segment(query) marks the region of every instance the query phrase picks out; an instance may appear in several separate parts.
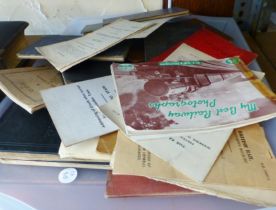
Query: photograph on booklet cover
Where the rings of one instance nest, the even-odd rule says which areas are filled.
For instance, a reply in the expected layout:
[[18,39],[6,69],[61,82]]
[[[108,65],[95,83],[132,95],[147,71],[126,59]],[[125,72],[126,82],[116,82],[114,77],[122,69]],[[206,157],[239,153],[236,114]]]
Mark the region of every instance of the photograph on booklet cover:
[[[252,72],[239,62],[238,58],[234,59],[203,61],[164,62],[158,63],[124,64],[112,64],[114,78],[127,130],[135,131],[152,130],[170,130],[185,129],[185,131],[193,131],[204,128],[213,128],[215,129],[231,125],[236,126],[237,124],[244,125],[247,123],[251,124],[257,120],[263,121],[276,115],[275,95],[262,85]],[[238,65],[232,64],[237,60]]]

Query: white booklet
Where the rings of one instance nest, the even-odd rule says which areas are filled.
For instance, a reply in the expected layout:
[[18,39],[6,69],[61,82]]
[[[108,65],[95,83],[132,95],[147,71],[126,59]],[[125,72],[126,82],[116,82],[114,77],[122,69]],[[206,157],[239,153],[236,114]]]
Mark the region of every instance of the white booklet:
[[100,78],[88,80],[56,88],[49,89],[41,92],[42,97],[53,121],[56,127],[58,133],[64,145],[69,146],[79,142],[83,141],[103,135],[117,130],[117,126],[104,115],[97,107],[104,104],[113,98],[115,93],[114,87],[111,76],[106,76]]
[[[184,174],[194,180],[200,182],[204,180],[215,161],[216,160],[232,132],[232,129],[227,129],[214,132],[210,132],[190,135],[185,135],[185,134],[177,136],[173,135],[172,136],[164,135],[157,135],[154,137],[149,138],[146,136],[136,136],[128,137],[132,140],[142,147],[141,150],[144,148],[151,152],[168,163],[180,172]],[[118,106],[118,99],[113,99],[113,100],[99,108],[103,111],[103,113],[116,123],[119,127],[123,127],[123,121],[121,112]],[[200,168],[198,165],[200,162]]]
[[82,37],[67,41],[41,47],[36,48],[58,71],[63,72],[73,66],[91,57],[92,57],[122,41],[129,36],[148,27],[152,25],[152,23],[142,23],[120,19],[92,33],[90,33]]

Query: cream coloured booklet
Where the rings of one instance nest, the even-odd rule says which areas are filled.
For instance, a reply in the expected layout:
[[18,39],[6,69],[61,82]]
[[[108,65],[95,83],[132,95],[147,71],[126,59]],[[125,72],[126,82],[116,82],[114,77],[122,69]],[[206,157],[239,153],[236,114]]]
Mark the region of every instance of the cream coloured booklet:
[[117,126],[104,115],[98,108],[98,106],[103,105],[114,97],[115,92],[111,76],[107,76],[94,79],[88,80],[67,85],[61,87],[53,88],[43,91],[41,93],[43,99],[64,146],[69,146],[77,143],[83,141],[98,137],[105,134],[110,133],[117,130]]
[[59,150],[59,154],[60,158],[64,158],[81,159],[93,161],[102,162],[109,162],[111,158],[111,155],[109,154],[101,153],[96,150],[98,144],[99,138],[93,138],[95,139],[90,139],[86,141],[78,143],[68,147],[66,147],[61,143]]
[[[145,149],[131,141],[123,134],[119,132],[112,162],[113,174],[119,174],[145,176],[153,179],[170,183],[219,197],[237,200],[253,204],[267,206],[276,205],[276,162],[269,145],[266,140],[264,132],[262,128],[257,124],[245,127],[236,129],[225,146],[222,153],[217,160],[203,183],[199,183],[195,182],[176,170],[167,163]],[[200,167],[201,161],[196,164]]]
[[50,67],[29,67],[27,68],[21,68],[2,70],[0,72],[0,88],[10,99],[30,113],[32,113],[35,111],[44,107],[43,101],[40,95],[40,91],[46,89],[54,87],[63,85],[62,79],[60,74]]
[[82,37],[67,41],[41,47],[36,48],[58,71],[63,72],[73,66],[91,57],[92,57],[122,41],[129,36],[148,27],[152,25],[152,23],[137,22],[120,19],[108,25],[103,27],[96,31],[88,34]]
[[[131,136],[130,139],[168,163],[180,172],[183,173],[193,180],[200,182],[204,180],[212,166],[215,161],[219,155],[221,151],[232,132],[232,129],[227,129],[225,130],[220,130],[220,131],[189,135],[156,135],[153,137],[149,138],[146,135],[142,136]],[[118,99],[116,98],[102,106],[100,108],[105,115],[107,116],[121,128],[123,127],[122,119],[122,115],[119,108]],[[196,164],[200,161],[200,166]]]

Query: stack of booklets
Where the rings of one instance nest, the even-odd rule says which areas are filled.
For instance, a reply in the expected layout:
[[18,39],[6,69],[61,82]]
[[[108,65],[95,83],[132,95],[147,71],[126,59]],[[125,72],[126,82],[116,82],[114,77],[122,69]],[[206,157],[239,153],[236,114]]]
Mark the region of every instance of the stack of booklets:
[[[8,29],[7,33],[0,38],[3,43],[3,53],[9,50],[7,38],[16,38],[22,35],[21,42],[11,48],[16,49],[18,58],[22,61],[29,59],[36,62],[33,67],[10,68],[16,66],[6,65],[7,69],[0,71],[0,88],[14,103],[7,98],[1,103],[0,122],[1,133],[0,138],[0,159],[1,163],[65,167],[110,169],[109,164],[117,133],[109,133],[117,130],[117,126],[108,119],[102,121],[109,123],[106,129],[100,130],[92,125],[97,125],[96,118],[100,123],[103,115],[97,112],[97,106],[105,103],[113,97],[114,92],[110,76],[110,64],[115,61],[124,63],[134,40],[142,39],[158,28],[172,17],[186,15],[189,11],[177,8],[134,15],[117,21],[83,37],[79,36],[48,35],[42,36],[24,49],[26,43],[24,33],[22,33],[28,24],[24,22],[3,22],[2,25]],[[73,108],[73,113],[68,106],[69,116],[62,123],[68,124],[64,126],[52,119],[45,107],[40,91],[59,86],[100,77],[97,81],[89,82],[72,84],[71,88],[77,88],[80,94],[86,100],[85,112],[88,104],[90,112],[95,114],[93,119],[88,112],[84,114],[91,123],[93,133],[85,131],[90,126],[85,126],[85,118],[74,114],[78,107]],[[43,55],[46,45],[61,44],[65,42],[69,45],[61,47],[59,55],[65,59],[71,59],[75,60],[70,69],[65,71],[61,74],[55,67],[45,62],[48,57]],[[142,23],[126,20],[134,18],[138,20],[147,17]],[[77,119],[81,120],[81,124],[70,125],[70,120],[73,124]],[[67,104],[66,100],[75,97],[70,92],[68,98],[62,101]],[[81,105],[81,101],[76,100],[77,106]],[[88,61],[81,61],[89,57]],[[56,112],[61,111],[56,107]],[[99,94],[93,94],[97,90]],[[80,63],[74,67],[75,63]],[[67,55],[63,54],[67,51]]]
[[[250,70],[247,65],[256,58],[256,54],[236,46],[227,35],[198,20],[185,17],[169,17],[164,18],[140,20],[140,22],[126,19],[118,19],[92,32],[80,37],[65,37],[55,36],[43,38],[17,54],[23,58],[42,59],[49,61],[49,66],[7,70],[0,74],[0,88],[17,104],[33,115],[13,104],[2,118],[0,126],[4,128],[16,123],[11,112],[19,112],[25,121],[18,129],[31,130],[27,127],[36,126],[33,144],[29,141],[16,145],[13,139],[26,139],[24,135],[5,141],[11,134],[7,132],[2,133],[2,162],[9,163],[57,166],[65,166],[113,169],[108,173],[106,197],[173,195],[188,195],[202,193],[263,206],[276,205],[276,171],[275,158],[267,140],[263,129],[259,123],[276,117],[276,95],[262,83],[263,73]],[[188,12],[176,10],[178,16]],[[41,141],[35,141],[41,136]]]

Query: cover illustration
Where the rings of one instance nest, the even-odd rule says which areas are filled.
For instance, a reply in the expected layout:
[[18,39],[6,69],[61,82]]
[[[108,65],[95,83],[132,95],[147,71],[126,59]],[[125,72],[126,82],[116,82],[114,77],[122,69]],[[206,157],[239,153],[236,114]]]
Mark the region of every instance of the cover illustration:
[[208,61],[189,61],[171,62],[128,64],[112,64],[112,70],[126,127],[128,131],[148,130],[184,130],[191,131],[206,128],[218,128],[231,125],[235,127],[239,127],[276,117],[275,95],[259,81],[249,69],[237,58],[218,60]]

